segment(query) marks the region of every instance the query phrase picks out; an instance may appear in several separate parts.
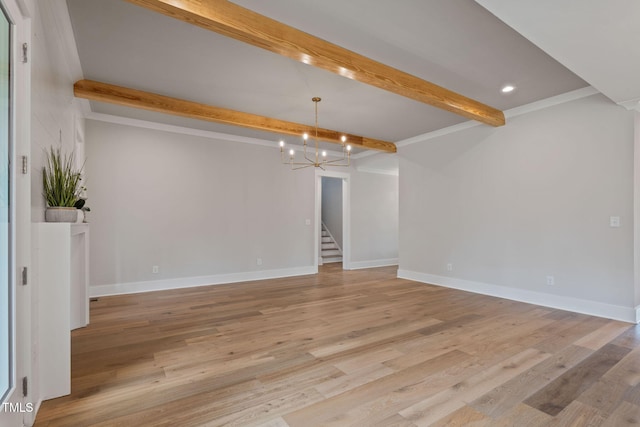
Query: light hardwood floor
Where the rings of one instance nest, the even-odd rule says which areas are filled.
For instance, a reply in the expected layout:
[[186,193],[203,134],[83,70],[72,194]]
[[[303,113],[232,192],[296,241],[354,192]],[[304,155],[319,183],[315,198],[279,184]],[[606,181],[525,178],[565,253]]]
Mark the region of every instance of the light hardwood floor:
[[37,417],[37,426],[320,426],[619,426],[640,424],[640,332],[634,325],[397,279],[395,267],[343,272],[339,263],[322,267],[319,275],[101,298],[91,306],[91,325],[72,334],[72,395],[44,402]]

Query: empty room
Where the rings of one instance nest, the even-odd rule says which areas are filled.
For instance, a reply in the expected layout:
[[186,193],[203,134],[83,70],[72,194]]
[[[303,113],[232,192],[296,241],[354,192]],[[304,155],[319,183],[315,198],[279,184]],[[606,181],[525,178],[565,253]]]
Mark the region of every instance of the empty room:
[[53,426],[620,426],[640,424],[640,119],[640,5],[630,1],[378,0],[0,0],[0,427]]

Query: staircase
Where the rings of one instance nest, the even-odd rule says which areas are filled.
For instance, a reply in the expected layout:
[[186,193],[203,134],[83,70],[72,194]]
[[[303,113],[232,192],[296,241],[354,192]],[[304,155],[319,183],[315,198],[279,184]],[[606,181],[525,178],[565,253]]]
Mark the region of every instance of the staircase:
[[323,222],[322,226],[321,239],[321,253],[322,263],[342,262],[342,251],[335,241]]

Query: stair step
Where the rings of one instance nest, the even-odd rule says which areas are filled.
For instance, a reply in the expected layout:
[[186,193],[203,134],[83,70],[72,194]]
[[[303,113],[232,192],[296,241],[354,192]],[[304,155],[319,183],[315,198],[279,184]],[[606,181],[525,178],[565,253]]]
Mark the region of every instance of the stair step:
[[322,243],[327,243],[332,242],[332,239],[329,237],[322,237]]
[[342,262],[343,260],[341,256],[337,257],[332,257],[324,258],[323,256],[323,264],[331,263],[336,262]]
[[340,251],[336,249],[331,249],[333,250],[322,250],[322,254],[320,255],[324,258],[325,257],[342,256],[341,255]]
[[322,232],[322,236],[325,237],[329,237],[329,233],[328,232],[323,230]]
[[323,242],[321,246],[322,251],[323,250],[334,249],[339,249],[339,248],[336,243],[330,242],[325,243]]

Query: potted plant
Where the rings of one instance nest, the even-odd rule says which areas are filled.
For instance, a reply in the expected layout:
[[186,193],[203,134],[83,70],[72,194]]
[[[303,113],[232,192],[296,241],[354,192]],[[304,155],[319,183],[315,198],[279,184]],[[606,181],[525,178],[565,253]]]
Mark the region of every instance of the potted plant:
[[47,204],[47,208],[45,212],[45,220],[48,222],[76,222],[78,218],[78,211],[75,205],[78,200],[83,189],[80,183],[82,178],[81,176],[82,168],[78,169],[75,168],[75,158],[73,152],[67,155],[63,155],[60,149],[54,149],[52,146],[46,154],[45,165],[43,169],[43,194]]

